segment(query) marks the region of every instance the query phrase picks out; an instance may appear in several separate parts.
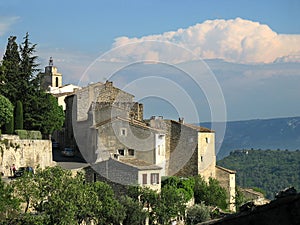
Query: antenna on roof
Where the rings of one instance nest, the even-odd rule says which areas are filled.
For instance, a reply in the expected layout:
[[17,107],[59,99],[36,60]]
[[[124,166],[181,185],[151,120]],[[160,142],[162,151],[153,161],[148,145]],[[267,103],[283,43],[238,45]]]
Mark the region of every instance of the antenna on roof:
[[53,59],[54,58],[50,57],[49,62],[49,66],[53,66]]

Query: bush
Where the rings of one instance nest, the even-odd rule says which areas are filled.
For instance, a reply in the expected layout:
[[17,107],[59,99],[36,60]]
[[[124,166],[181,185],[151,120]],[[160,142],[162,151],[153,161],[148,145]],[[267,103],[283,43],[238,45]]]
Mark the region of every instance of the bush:
[[19,137],[21,139],[31,139],[38,140],[42,139],[42,135],[40,131],[35,131],[19,130],[15,130],[15,132]]
[[42,139],[42,135],[40,131],[28,131],[28,139],[34,139],[38,140]]
[[203,201],[202,203],[198,204],[196,204],[190,208],[188,208],[187,213],[187,217],[186,221],[188,225],[193,225],[202,222],[204,222],[210,219],[210,211],[208,207],[204,205]]

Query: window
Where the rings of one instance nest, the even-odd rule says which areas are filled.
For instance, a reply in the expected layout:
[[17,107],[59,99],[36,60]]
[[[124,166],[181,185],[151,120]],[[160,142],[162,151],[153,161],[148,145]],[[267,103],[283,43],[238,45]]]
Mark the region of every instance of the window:
[[147,174],[142,174],[142,183],[143,185],[147,184]]
[[130,156],[134,156],[134,149],[128,149],[128,155]]
[[157,173],[151,173],[151,184],[159,184],[159,174]]
[[207,137],[205,138],[206,142],[206,143],[210,143],[210,139]]
[[118,149],[118,154],[122,156],[126,155],[123,153],[125,153],[124,149]]
[[126,128],[121,128],[120,131],[120,136],[127,136],[127,132]]
[[203,156],[201,156],[201,162],[203,162]]
[[58,81],[59,78],[57,76],[55,79],[55,87],[58,87],[59,86]]

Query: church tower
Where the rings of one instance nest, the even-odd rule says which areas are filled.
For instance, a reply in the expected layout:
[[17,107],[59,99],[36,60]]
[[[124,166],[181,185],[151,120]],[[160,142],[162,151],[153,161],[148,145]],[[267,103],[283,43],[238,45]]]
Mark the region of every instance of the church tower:
[[43,73],[41,73],[42,79],[42,85],[41,83],[42,88],[46,90],[50,88],[57,88],[62,86],[62,74],[57,72],[57,68],[54,66],[53,65],[53,60],[51,56],[49,60],[49,65],[45,67],[45,72]]

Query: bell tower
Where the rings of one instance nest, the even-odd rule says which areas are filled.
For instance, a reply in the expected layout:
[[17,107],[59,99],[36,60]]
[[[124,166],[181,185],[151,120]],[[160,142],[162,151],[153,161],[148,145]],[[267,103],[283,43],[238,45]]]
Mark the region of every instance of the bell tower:
[[53,59],[51,56],[49,60],[49,65],[45,67],[45,72],[43,73],[41,73],[42,78],[42,82],[41,84],[42,88],[47,89],[50,87],[51,88],[57,88],[62,86],[62,74],[57,72],[57,68],[53,65]]

